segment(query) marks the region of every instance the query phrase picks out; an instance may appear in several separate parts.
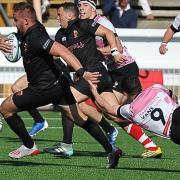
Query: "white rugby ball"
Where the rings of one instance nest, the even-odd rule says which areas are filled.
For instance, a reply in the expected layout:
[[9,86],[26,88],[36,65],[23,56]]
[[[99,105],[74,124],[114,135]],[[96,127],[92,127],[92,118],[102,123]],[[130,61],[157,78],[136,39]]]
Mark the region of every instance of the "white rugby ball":
[[19,47],[20,43],[16,35],[16,33],[10,33],[7,37],[8,42],[11,46],[12,44],[12,51],[8,53],[4,53],[5,56],[8,61],[13,63],[18,61],[21,57],[21,53],[20,46]]

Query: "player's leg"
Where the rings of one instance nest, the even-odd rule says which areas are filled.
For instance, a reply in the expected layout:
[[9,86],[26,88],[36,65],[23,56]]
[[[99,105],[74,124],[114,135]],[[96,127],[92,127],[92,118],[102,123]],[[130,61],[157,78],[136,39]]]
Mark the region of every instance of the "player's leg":
[[[118,124],[124,129],[126,133],[127,133],[137,141],[141,143],[144,146],[145,150],[143,154],[142,152],[142,157],[160,157],[162,154],[160,147],[157,146],[144,132],[141,128],[141,127],[135,124],[131,123],[127,123],[119,122]],[[113,91],[119,103],[119,105],[124,104],[127,98],[123,93],[123,90],[122,79],[128,76],[138,76],[139,74],[139,69],[136,63],[134,62],[130,64],[129,64],[122,68],[114,70],[115,71],[110,72],[110,74],[113,80],[113,82],[116,82],[113,87]],[[141,89],[141,85],[139,88]]]
[[[76,124],[77,124],[83,128],[87,126],[85,124],[84,126],[80,123],[86,124],[86,118],[87,120],[87,124],[90,125],[90,130],[89,130],[85,128],[85,130],[89,132],[98,142],[103,145],[103,147],[109,146],[106,141],[108,141],[104,133],[100,132],[98,133],[100,134],[97,138],[94,131],[93,133],[92,125],[91,125],[92,123],[97,132],[98,131],[102,130],[96,127],[98,125],[95,123],[90,121],[95,121],[88,117],[79,109],[78,112],[77,111],[77,109],[75,109],[70,112],[68,108],[64,106],[60,107],[65,111],[66,116],[71,119],[74,119]],[[77,90],[75,88],[71,87],[71,92],[70,91],[69,94],[67,88],[66,91],[66,97],[70,96],[71,93],[72,92],[73,93],[75,98],[78,103],[78,101],[80,102],[85,100],[89,97],[81,93]],[[60,146],[53,148],[48,148],[44,149],[45,151],[50,153],[62,155],[66,155],[66,151],[65,153],[64,150],[65,148],[61,146],[62,144]],[[71,135],[72,137],[72,131],[66,131],[66,133],[68,133],[69,137]],[[77,121],[80,119],[79,117],[79,113],[80,115],[81,119],[85,119],[85,122],[81,121],[83,120]],[[77,112],[76,114],[72,113],[74,112]],[[68,134],[65,134],[63,135],[65,136]],[[72,125],[70,124],[69,124],[70,126]],[[54,152],[57,151],[56,153]],[[98,118],[97,116],[96,118]],[[73,89],[75,90],[72,90]],[[74,118],[75,117],[77,118]],[[99,119],[98,120],[99,122]]]
[[[9,126],[19,137],[22,141],[23,145],[19,148],[16,150],[9,153],[9,157],[14,158],[21,158],[25,156],[32,155],[37,155],[39,152],[35,144],[29,135],[25,127],[25,125],[20,116],[18,116],[17,111],[19,110],[15,104],[14,97],[16,95],[12,95],[10,96],[4,100],[0,107],[0,111],[5,120]],[[21,94],[17,94],[17,99],[21,100]],[[24,97],[27,95],[23,95]],[[25,99],[27,99],[26,97]]]
[[66,113],[61,113],[61,118],[63,130],[63,138],[62,142],[60,142],[56,144],[52,147],[44,148],[43,150],[44,152],[52,154],[56,154],[57,150],[58,147],[59,149],[60,147],[61,151],[59,151],[59,155],[66,156],[72,156],[74,154],[72,138],[73,136],[73,132],[74,122],[69,118],[64,114]]
[[[62,108],[68,117],[73,120],[76,124],[82,128],[87,132],[98,142],[102,145],[107,154],[108,162],[108,168],[114,168],[117,166],[118,162],[120,156],[122,156],[122,151],[118,148],[113,148],[111,144],[109,142],[101,129],[98,125],[97,123],[96,123],[90,118],[86,116],[81,111],[78,106],[78,104],[73,104],[68,107],[70,107],[68,110],[66,106],[62,106]],[[52,153],[58,155],[59,155],[59,151],[63,150],[61,148],[57,148],[57,153]]]
[[103,113],[99,111],[101,111],[91,99],[90,98],[84,102],[80,103],[80,107],[83,112],[89,117],[90,117],[95,120],[97,120],[96,122],[101,126],[104,131],[105,132],[108,139],[110,143],[110,144],[115,145],[117,136],[118,136],[118,130],[111,124],[110,124],[102,114]]
[[[34,121],[34,124],[31,129],[29,133],[32,137],[33,136],[40,132],[44,130],[48,127],[48,124],[46,120],[44,120],[44,119],[38,111],[37,109],[30,109],[32,110],[28,110],[29,114],[33,117]],[[21,76],[19,79],[18,78],[15,82],[11,87],[13,93],[15,93],[24,89],[28,86],[27,76],[25,75]]]

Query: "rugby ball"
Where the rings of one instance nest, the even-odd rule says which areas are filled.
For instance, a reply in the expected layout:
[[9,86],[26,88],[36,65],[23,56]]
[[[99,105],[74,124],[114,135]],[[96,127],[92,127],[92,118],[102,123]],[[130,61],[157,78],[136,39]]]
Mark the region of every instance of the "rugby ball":
[[7,43],[9,43],[12,47],[12,51],[7,53],[4,53],[5,56],[8,61],[13,63],[18,61],[21,57],[21,53],[20,46],[19,47],[20,43],[16,35],[16,33],[9,33],[11,34],[7,35]]

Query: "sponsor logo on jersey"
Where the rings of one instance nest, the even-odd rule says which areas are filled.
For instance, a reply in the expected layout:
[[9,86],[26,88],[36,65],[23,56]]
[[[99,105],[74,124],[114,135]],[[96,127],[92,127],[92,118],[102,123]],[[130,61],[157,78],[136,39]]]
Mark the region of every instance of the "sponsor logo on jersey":
[[79,34],[77,30],[74,30],[73,33],[73,37],[76,38],[78,37],[78,33]]
[[64,37],[66,36],[62,37],[62,42],[65,42],[66,41],[66,37]]
[[153,107],[150,107],[146,110],[147,111],[142,114],[140,114],[140,116],[143,120],[144,119],[149,116],[154,109]]
[[26,52],[28,51],[28,44],[27,43],[23,43],[23,47],[25,53]]
[[67,48],[72,52],[74,49],[80,49],[84,47],[84,44],[82,42],[78,42],[78,43],[72,45]]
[[116,81],[113,86],[115,88],[118,86],[118,82]]

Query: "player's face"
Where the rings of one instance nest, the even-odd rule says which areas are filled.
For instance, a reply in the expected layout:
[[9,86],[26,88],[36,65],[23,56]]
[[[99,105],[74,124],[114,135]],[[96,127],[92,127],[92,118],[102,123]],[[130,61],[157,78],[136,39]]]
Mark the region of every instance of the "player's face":
[[68,13],[64,11],[63,7],[61,7],[58,9],[57,16],[57,20],[59,24],[62,28],[67,28],[69,19]]
[[27,19],[25,18],[23,18],[22,13],[19,11],[15,12],[14,11],[13,18],[14,19],[13,23],[17,28],[19,32],[24,33],[26,31]]
[[79,13],[79,18],[82,19],[89,19],[94,18],[92,16],[94,11],[93,7],[88,4],[89,3],[84,2],[80,2],[78,3]]

